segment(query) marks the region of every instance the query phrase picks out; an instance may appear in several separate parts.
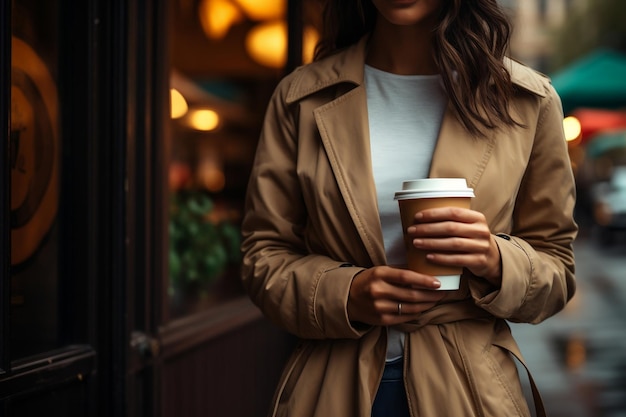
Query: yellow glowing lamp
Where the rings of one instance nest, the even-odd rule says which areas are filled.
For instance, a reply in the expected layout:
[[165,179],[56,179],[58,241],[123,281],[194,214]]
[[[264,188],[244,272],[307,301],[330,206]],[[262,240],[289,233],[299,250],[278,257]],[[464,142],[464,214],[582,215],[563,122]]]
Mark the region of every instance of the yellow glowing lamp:
[[226,181],[225,175],[222,169],[216,164],[210,161],[207,162],[203,161],[199,165],[198,174],[199,180],[202,185],[208,190],[212,192],[218,192],[223,190],[225,185]]
[[303,63],[309,63],[313,61],[314,54],[316,46],[319,40],[319,34],[315,28],[307,26],[304,30],[303,37]]
[[186,114],[188,110],[188,105],[183,95],[175,88],[170,89],[171,113],[171,118],[176,119],[180,118]]
[[203,29],[209,38],[216,39],[222,39],[228,32],[231,27],[236,23],[242,21],[243,17],[238,7],[228,0],[202,0],[199,7],[199,17]]
[[[287,26],[284,20],[280,20],[260,24],[251,29],[246,38],[246,49],[248,53],[254,60],[262,65],[273,68],[281,68],[286,64],[287,46]],[[318,32],[314,29],[310,27],[306,27],[303,34],[303,62],[307,63],[312,61],[315,48],[319,38]]]
[[286,13],[286,0],[233,0],[241,6],[247,16],[252,20],[275,20],[284,18]]
[[575,141],[580,138],[582,130],[581,122],[576,118],[572,116],[568,116],[563,121],[563,126],[566,140],[569,142]]
[[214,110],[210,109],[199,109],[191,112],[189,118],[190,124],[194,129],[202,131],[210,131],[214,130],[219,126],[220,120],[219,115]]
[[250,30],[246,38],[246,49],[248,53],[254,60],[262,65],[273,68],[280,68],[284,66],[286,62],[287,40],[287,27],[285,22],[281,20],[264,23],[257,25]]

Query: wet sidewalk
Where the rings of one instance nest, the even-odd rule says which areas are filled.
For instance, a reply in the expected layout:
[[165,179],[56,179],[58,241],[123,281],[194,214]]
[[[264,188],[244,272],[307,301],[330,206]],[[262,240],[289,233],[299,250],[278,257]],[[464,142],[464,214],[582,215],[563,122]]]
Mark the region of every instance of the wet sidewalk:
[[549,417],[626,417],[626,242],[622,241],[611,247],[602,247],[589,237],[581,236],[577,241],[575,247],[577,267],[577,293],[565,309],[561,313],[538,325],[512,324],[513,332],[543,397]]

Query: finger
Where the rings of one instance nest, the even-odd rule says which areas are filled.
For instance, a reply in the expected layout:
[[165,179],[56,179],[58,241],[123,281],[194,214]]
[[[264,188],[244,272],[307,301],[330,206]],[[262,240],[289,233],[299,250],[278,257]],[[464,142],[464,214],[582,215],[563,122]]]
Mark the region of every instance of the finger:
[[442,207],[438,208],[435,208],[423,210],[415,214],[415,222],[418,223],[438,222],[448,220],[469,223],[478,221],[485,217],[479,212],[465,208],[455,207]]
[[401,311],[401,314],[395,314],[403,318],[402,322],[403,321],[407,321],[407,319],[415,319],[419,317],[422,313],[434,307],[438,302],[423,302],[419,303],[403,303],[399,304],[401,308],[396,307],[397,310]]
[[410,287],[406,288],[396,288],[396,293],[389,299],[395,301],[414,304],[423,303],[437,302],[441,300],[445,295],[445,293],[441,291],[437,291],[430,289],[425,289]]
[[432,308],[437,304],[435,303],[422,303],[418,304],[396,303],[389,303],[385,308],[383,313],[381,313],[378,317],[373,319],[373,322],[378,325],[385,326],[391,326],[413,320],[417,319],[423,312]]
[[488,239],[491,234],[487,225],[482,223],[465,223],[454,221],[440,221],[442,222],[430,223],[423,223],[410,226],[407,230],[408,235],[414,238],[439,237],[453,236],[456,237],[463,237],[477,239]]
[[388,268],[388,270],[384,277],[384,281],[394,287],[394,289],[399,287],[403,288],[410,287],[420,287],[428,289],[435,289],[439,288],[440,284],[436,278],[432,276],[419,273],[410,270],[397,268]]
[[438,303],[434,302],[406,303],[400,302],[398,303],[392,302],[386,305],[384,314],[381,314],[378,320],[380,325],[394,325],[417,319],[424,312],[434,307]]
[[453,254],[437,253],[427,254],[427,259],[432,262],[440,265],[457,266],[465,267],[469,269],[481,267],[485,266],[487,263],[487,258],[485,254],[478,253],[476,254]]
[[483,238],[445,237],[443,238],[417,238],[412,241],[413,245],[417,248],[428,252],[455,253],[466,253],[470,254],[475,253],[484,253],[488,251],[490,247],[490,240]]

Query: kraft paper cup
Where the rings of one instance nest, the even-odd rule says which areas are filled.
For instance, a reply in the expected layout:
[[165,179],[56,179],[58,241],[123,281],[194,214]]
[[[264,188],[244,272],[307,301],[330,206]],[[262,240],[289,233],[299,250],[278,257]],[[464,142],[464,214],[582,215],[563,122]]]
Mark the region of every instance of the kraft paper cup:
[[474,195],[473,188],[468,188],[465,178],[430,178],[405,181],[403,182],[401,191],[397,191],[394,198],[398,200],[407,255],[408,268],[414,271],[434,276],[441,282],[440,290],[455,290],[459,288],[462,268],[439,265],[426,260],[426,252],[415,247],[406,232],[407,228],[414,224],[414,216],[419,211],[432,208],[451,207],[469,208],[471,199]]

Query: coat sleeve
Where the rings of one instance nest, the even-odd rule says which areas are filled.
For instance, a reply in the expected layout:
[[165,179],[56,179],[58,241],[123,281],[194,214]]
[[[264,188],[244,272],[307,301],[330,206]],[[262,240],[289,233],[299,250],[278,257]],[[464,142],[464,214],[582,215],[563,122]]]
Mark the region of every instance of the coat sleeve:
[[268,106],[247,190],[244,218],[242,224],[242,279],[244,286],[252,300],[269,319],[296,336],[311,339],[340,338],[357,338],[364,334],[351,326],[347,313],[347,301],[351,283],[354,276],[363,269],[320,255],[308,253],[306,248],[305,231],[307,224],[307,212],[297,174],[298,127],[296,120],[297,105],[287,106],[285,99],[290,77],[286,77],[278,86]]
[[562,310],[575,292],[575,264],[572,244],[578,229],[573,217],[575,198],[574,180],[562,126],[563,116],[561,102],[551,85],[547,84],[547,97],[542,99],[531,155],[516,200],[513,216],[513,224],[511,234],[499,234],[496,240],[501,254],[502,266],[502,288],[487,293],[477,285],[470,288],[477,304],[496,316],[516,322],[538,323]]

